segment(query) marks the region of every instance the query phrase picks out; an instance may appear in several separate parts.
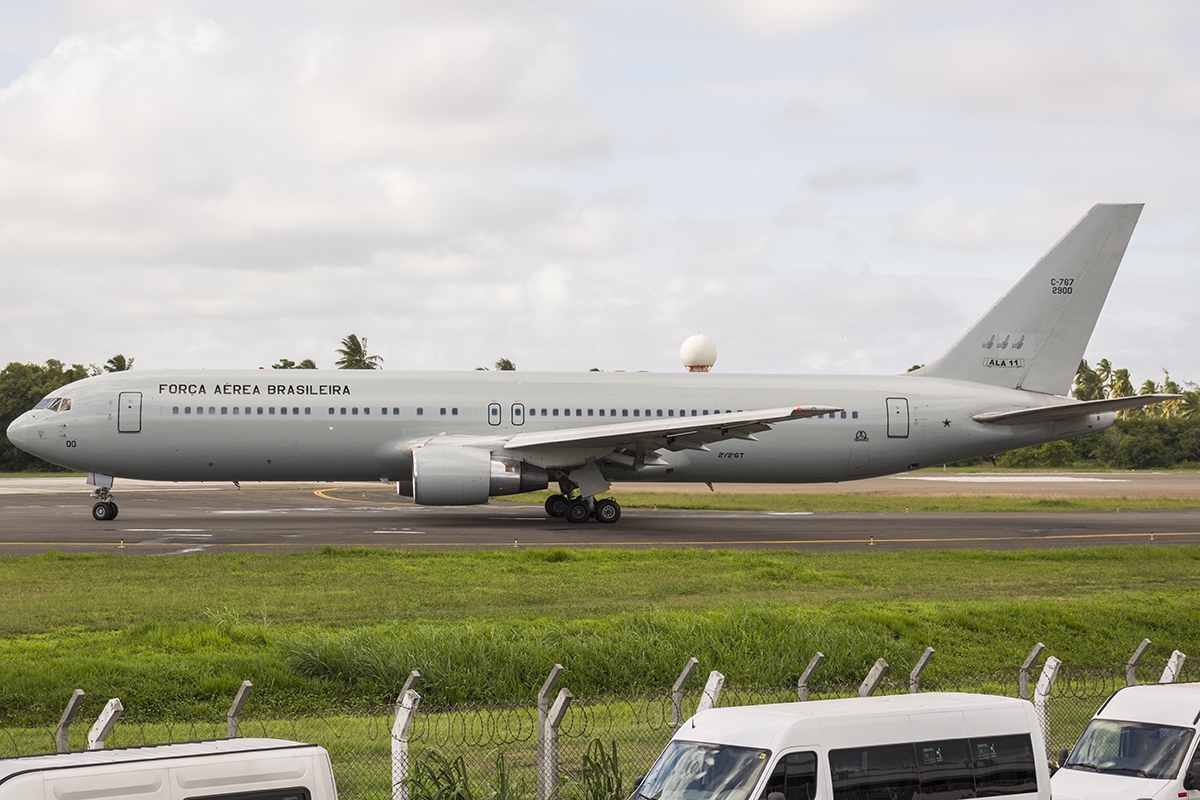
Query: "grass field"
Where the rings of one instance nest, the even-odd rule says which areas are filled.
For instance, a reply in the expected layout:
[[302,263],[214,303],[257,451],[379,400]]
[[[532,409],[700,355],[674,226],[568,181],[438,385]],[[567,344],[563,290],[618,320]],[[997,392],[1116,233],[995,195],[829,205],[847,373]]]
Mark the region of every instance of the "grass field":
[[1037,640],[1068,664],[1122,663],[1144,636],[1156,642],[1146,659],[1163,661],[1173,648],[1199,653],[1200,548],[1144,546],[1061,551],[820,554],[713,551],[516,551],[439,554],[356,550],[302,554],[200,554],[161,559],[62,554],[0,559],[5,614],[0,615],[0,722],[34,725],[54,720],[74,687],[89,692],[83,714],[94,714],[108,697],[121,696],[128,717],[192,719],[222,714],[243,678],[256,683],[248,713],[332,712],[353,705],[389,703],[411,668],[421,670],[423,694],[429,704],[528,701],[554,662],[566,666],[564,681],[579,697],[664,691],[690,655],[700,659],[702,669],[721,669],[737,685],[793,685],[814,650],[826,652],[823,680],[858,680],[881,655],[905,674],[926,646],[937,648],[931,678],[1015,668]]

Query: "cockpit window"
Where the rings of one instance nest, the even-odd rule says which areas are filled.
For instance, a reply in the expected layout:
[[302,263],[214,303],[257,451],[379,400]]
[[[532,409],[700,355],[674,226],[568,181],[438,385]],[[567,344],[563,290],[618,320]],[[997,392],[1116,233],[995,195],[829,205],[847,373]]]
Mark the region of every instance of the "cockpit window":
[[35,406],[35,410],[42,409],[47,409],[53,411],[69,411],[72,406],[72,402],[70,398],[52,397],[46,397]]

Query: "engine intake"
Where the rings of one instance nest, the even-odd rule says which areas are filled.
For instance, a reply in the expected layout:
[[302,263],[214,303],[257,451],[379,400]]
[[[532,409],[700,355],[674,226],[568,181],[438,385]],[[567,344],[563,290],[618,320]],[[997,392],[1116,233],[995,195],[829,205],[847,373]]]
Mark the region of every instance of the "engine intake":
[[422,447],[413,452],[412,484],[415,503],[423,505],[469,505],[486,503],[489,496],[504,495],[546,489],[549,479],[547,471],[537,466],[511,459],[493,458],[490,451],[478,447],[454,445],[436,445]]

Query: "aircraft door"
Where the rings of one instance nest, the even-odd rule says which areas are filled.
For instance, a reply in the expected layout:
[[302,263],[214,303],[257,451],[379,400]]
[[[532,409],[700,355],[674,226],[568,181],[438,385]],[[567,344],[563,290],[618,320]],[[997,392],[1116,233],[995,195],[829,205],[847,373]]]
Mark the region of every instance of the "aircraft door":
[[907,398],[887,398],[887,438],[907,438],[909,434],[909,406]]
[[141,433],[141,418],[142,392],[120,392],[118,402],[118,433]]
[[501,407],[499,403],[492,402],[488,408],[488,423],[491,425],[496,426],[501,423]]
[[512,424],[518,426],[523,425],[525,419],[524,406],[520,403],[516,403],[512,405],[511,412],[511,418]]

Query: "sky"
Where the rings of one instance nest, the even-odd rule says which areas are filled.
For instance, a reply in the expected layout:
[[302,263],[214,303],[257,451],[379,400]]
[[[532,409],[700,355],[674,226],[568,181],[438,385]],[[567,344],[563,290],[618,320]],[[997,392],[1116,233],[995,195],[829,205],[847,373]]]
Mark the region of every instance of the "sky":
[[0,361],[101,364],[119,352],[143,368],[257,368],[287,358],[332,367],[342,337],[356,333],[389,369],[473,369],[507,357],[525,370],[680,370],[679,344],[699,331],[716,341],[718,372],[891,374],[935,359],[1097,201],[1147,204],[1087,351],[1145,379],[1200,380],[1200,5],[1192,0],[921,0],[733,0],[350,2],[0,2]]

